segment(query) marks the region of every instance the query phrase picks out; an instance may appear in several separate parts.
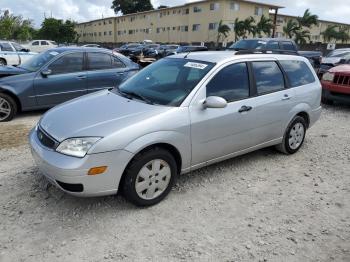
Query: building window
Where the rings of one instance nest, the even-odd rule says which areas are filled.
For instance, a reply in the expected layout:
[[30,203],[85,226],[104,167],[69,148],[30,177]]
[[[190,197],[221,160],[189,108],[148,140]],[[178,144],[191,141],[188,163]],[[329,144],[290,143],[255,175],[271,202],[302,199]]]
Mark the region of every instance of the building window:
[[201,7],[195,6],[193,8],[193,12],[196,13],[198,13],[202,11]]
[[185,10],[184,8],[182,14],[185,15],[189,14],[189,8],[186,8]]
[[209,30],[217,30],[218,24],[219,23],[209,23]]
[[239,3],[232,1],[230,4],[230,9],[234,11],[239,11],[240,7]]
[[210,6],[210,10],[214,11],[219,10],[220,6],[220,4],[218,3],[211,3]]
[[193,24],[192,31],[199,31],[200,29],[200,24]]
[[99,32],[99,36],[102,36],[102,34],[103,33]]
[[188,32],[188,26],[181,26],[181,32]]
[[160,32],[160,28],[157,28],[156,31],[158,35]]
[[105,30],[104,35],[104,36],[108,34],[107,33]]
[[261,7],[255,7],[255,15],[260,16],[263,14],[263,8]]

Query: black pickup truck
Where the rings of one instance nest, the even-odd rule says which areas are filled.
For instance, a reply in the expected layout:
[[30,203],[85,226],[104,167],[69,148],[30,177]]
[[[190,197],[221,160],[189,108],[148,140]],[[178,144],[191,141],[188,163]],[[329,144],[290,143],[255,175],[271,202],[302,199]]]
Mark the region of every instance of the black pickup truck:
[[255,38],[251,39],[244,39],[237,42],[228,47],[228,50],[240,51],[240,53],[244,53],[244,51],[258,53],[260,52],[265,53],[275,53],[295,55],[299,55],[305,57],[310,61],[314,68],[319,68],[321,62],[322,56],[322,52],[318,51],[299,51],[298,47],[294,41],[289,39],[273,38]]

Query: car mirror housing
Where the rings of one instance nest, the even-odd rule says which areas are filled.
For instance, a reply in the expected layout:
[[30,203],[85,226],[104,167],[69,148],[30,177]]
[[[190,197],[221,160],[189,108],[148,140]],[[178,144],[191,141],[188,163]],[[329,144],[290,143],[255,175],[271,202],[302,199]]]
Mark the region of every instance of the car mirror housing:
[[224,98],[216,96],[210,96],[206,98],[206,99],[203,103],[203,107],[204,109],[209,108],[225,108],[227,106],[227,102]]
[[41,71],[41,74],[45,77],[46,77],[52,73],[52,70],[50,69],[43,69],[45,70]]

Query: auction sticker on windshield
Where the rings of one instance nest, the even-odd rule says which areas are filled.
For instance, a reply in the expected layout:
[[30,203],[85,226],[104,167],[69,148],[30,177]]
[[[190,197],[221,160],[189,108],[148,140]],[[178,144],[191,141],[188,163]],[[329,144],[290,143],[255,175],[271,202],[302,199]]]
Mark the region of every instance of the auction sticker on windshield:
[[186,67],[194,68],[198,69],[202,69],[202,70],[206,68],[208,65],[200,63],[190,62],[187,63],[183,66]]

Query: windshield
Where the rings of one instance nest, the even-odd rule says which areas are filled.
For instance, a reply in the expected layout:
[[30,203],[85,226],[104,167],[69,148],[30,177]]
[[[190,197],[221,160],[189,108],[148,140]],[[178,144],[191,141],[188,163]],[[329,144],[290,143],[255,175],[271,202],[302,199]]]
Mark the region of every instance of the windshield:
[[241,50],[260,49],[266,45],[266,41],[256,40],[240,40],[229,47],[229,49],[240,50]]
[[326,56],[328,57],[337,57],[344,58],[349,56],[350,55],[350,51],[333,51]]
[[57,55],[59,54],[59,52],[50,50],[52,51],[47,51],[34,56],[25,62],[20,65],[20,67],[29,71],[34,72],[41,68],[44,65],[50,61]]
[[120,92],[121,94],[132,95],[139,98],[142,97],[144,101],[156,104],[171,106],[179,106],[188,95],[204,76],[213,68],[215,64],[206,62],[184,59],[180,58],[178,59],[164,58],[150,65],[122,84],[115,90]]
[[12,42],[13,47],[17,50],[15,51],[21,51],[25,49],[24,47],[16,43]]

